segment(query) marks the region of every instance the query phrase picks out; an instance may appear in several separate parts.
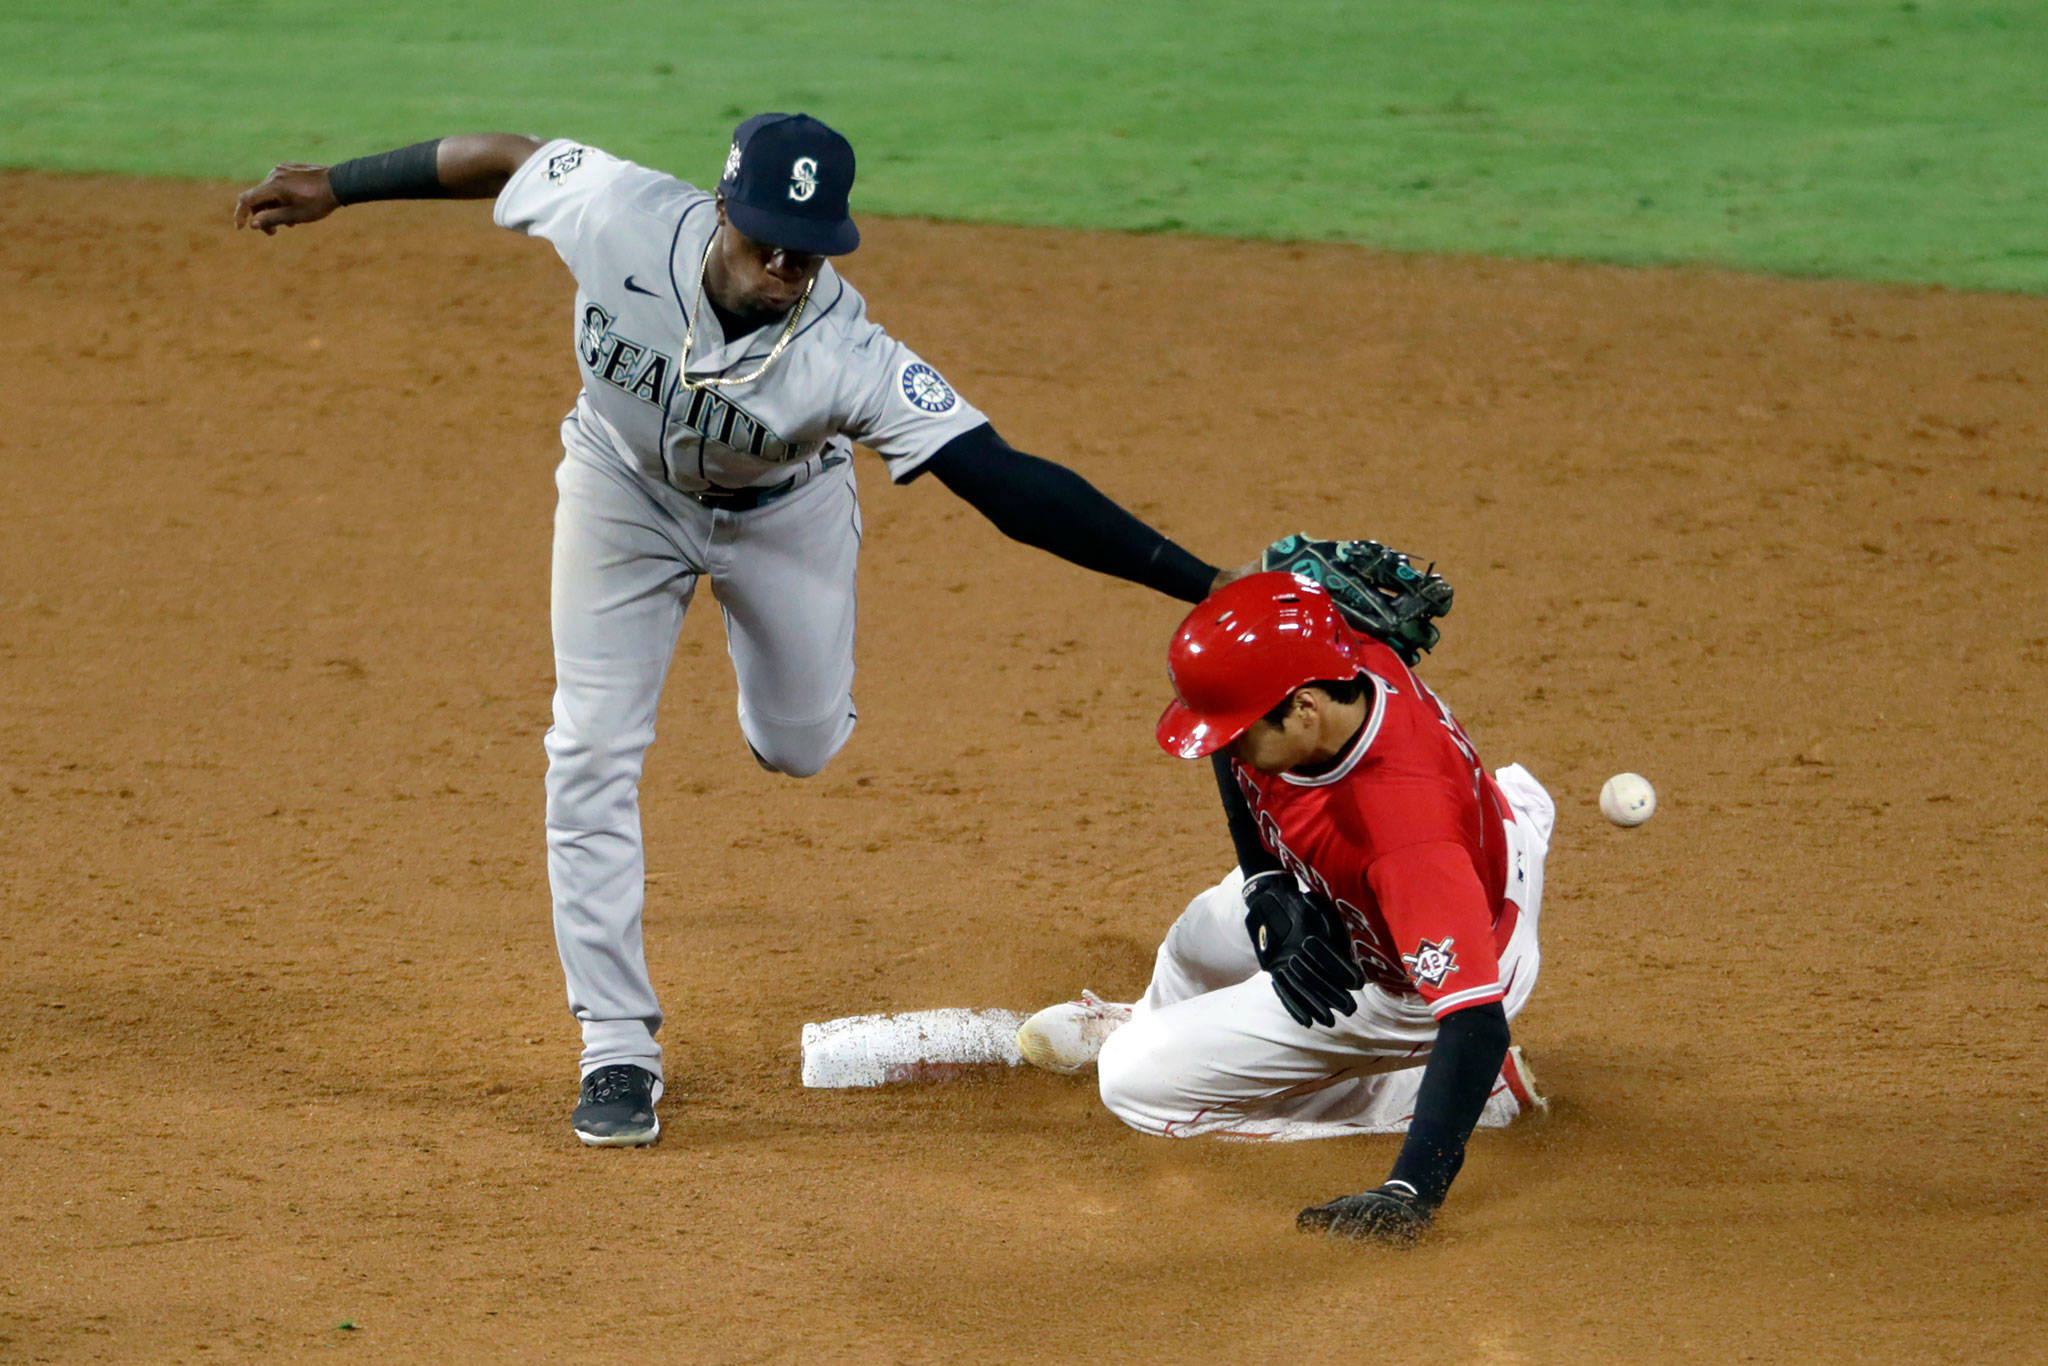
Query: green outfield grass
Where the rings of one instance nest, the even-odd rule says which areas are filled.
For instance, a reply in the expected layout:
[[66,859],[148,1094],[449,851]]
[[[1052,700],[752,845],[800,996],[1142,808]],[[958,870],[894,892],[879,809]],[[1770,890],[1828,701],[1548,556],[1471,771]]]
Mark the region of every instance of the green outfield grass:
[[1262,3],[813,0],[456,3],[452,0],[96,0],[60,7],[0,1],[0,162],[21,166],[251,179],[279,159],[331,160],[447,131],[489,129],[571,134],[699,180],[713,176],[736,118],[762,108],[803,109],[843,127],[862,156],[857,208],[973,220],[1354,241],[1401,248],[1644,262],[1701,261],[1775,270],[2033,291],[2048,289],[2048,4],[1828,0],[1266,0]]

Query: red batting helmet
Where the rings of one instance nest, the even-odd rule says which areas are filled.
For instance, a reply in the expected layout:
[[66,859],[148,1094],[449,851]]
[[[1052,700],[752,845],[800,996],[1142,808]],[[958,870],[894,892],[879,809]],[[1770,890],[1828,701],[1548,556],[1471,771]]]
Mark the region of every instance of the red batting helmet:
[[1169,672],[1177,694],[1160,718],[1155,734],[1162,749],[1186,759],[1205,756],[1233,742],[1254,722],[1305,683],[1355,677],[1361,667],[1352,635],[1325,589],[1310,579],[1283,572],[1262,572],[1234,581],[1204,600],[1184,620],[1169,646]]

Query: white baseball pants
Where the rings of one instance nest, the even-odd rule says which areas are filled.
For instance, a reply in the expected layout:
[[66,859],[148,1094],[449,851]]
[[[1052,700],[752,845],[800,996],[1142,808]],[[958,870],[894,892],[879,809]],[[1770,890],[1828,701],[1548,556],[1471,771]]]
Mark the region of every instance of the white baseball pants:
[[700,578],[709,576],[724,613],[743,736],[763,766],[797,777],[815,774],[842,748],[856,724],[852,697],[860,512],[850,459],[811,465],[801,486],[753,511],[714,511],[604,455],[571,443],[557,473],[551,612],[556,669],[552,727],[547,734],[546,826],[555,933],[571,1011],[582,1026],[582,1073],[615,1063],[634,1063],[661,1074],[660,1011],[641,939],[645,873],[637,793],[645,753],[654,738],[657,706],[681,625]]
[[[1359,1010],[1328,1028],[1298,1025],[1287,1013],[1257,961],[1244,925],[1243,874],[1235,870],[1222,882],[1195,897],[1159,946],[1151,982],[1129,1021],[1110,1035],[1098,1059],[1100,1093],[1107,1108],[1135,1129],[1172,1138],[1217,1132],[1238,1137],[1286,1140],[1406,1131],[1438,1025],[1419,996],[1397,996],[1371,983],[1355,995]],[[1511,1020],[1528,1001],[1540,966],[1538,935],[1545,858],[1556,812],[1548,793],[1518,764],[1494,775],[1511,806],[1508,895],[1521,912],[1499,964],[1510,985],[1503,1006]],[[1499,1080],[1480,1120],[1481,1126],[1504,1126],[1521,1110],[1513,1089]]]

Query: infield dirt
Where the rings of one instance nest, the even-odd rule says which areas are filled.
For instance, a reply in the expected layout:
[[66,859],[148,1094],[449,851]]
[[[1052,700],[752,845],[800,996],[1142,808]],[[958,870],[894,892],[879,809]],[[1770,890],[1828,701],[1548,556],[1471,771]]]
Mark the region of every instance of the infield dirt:
[[[1515,1030],[1557,1103],[1550,1121],[1480,1138],[1434,1239],[1406,1256],[1300,1237],[1294,1210],[1381,1179],[1392,1139],[1267,1146],[1147,1139],[1122,1128],[1082,1083],[1032,1073],[860,1093],[805,1092],[796,1075],[800,1024],[853,1012],[1134,994],[1165,925],[1228,858],[1207,773],[1152,748],[1175,604],[1012,545],[930,481],[894,490],[867,456],[859,732],[827,773],[801,784],[760,773],[740,742],[715,610],[686,623],[645,785],[653,969],[669,1012],[665,1138],[649,1152],[583,1151],[568,1133],[576,1045],[551,944],[540,833],[540,743],[551,688],[546,576],[556,421],[573,397],[568,278],[548,249],[491,229],[480,205],[372,207],[272,240],[228,230],[232,187],[0,174],[0,459],[9,494],[0,567],[0,741],[8,830],[0,946],[1,1359],[372,1360],[1975,1361],[2035,1359],[2048,1326],[2048,977],[2037,945],[2048,906],[2048,300],[1668,272],[1378,255],[1361,250],[871,221],[849,278],[1020,447],[1069,462],[1201,554],[1234,561],[1287,530],[1374,535],[1437,561],[1460,595],[1426,673],[1495,765],[1520,759],[1559,797],[1540,988]],[[1626,768],[1658,784],[1657,818],[1620,832],[1595,813],[1600,781]]]

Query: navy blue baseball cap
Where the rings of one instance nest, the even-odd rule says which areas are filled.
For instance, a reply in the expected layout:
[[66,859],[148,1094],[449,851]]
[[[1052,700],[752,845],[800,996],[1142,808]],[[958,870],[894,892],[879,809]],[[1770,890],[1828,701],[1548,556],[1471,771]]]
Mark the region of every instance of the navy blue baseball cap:
[[859,244],[859,231],[849,214],[848,198],[855,176],[855,157],[849,141],[827,125],[805,114],[763,113],[748,119],[737,127],[719,185],[729,221],[749,238],[772,246],[824,256],[851,253]]

